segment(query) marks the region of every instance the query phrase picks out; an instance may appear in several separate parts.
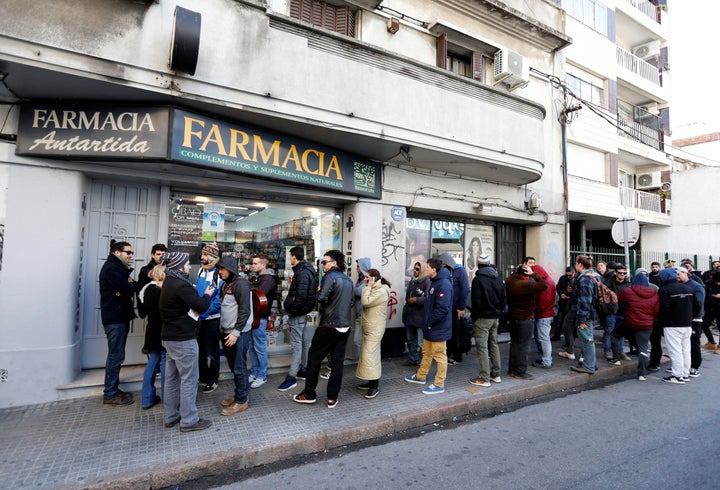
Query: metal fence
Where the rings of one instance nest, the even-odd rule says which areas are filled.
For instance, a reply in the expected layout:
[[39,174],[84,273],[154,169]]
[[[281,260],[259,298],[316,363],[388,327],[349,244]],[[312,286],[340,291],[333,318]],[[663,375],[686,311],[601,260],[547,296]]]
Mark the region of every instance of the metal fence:
[[[659,251],[639,250],[629,249],[630,272],[634,271],[637,267],[643,267],[649,270],[650,266],[653,261],[657,261],[661,264],[668,259],[676,260],[677,265],[680,265],[681,260],[688,258],[693,261],[696,270],[703,271],[711,269],[712,260],[720,260],[720,256],[714,256],[703,254],[666,251]],[[600,261],[606,262],[615,261],[613,262],[624,263],[624,250],[621,248],[603,248],[593,247],[592,249],[581,251],[575,247],[570,250],[571,265],[578,255],[592,255],[594,264]]]

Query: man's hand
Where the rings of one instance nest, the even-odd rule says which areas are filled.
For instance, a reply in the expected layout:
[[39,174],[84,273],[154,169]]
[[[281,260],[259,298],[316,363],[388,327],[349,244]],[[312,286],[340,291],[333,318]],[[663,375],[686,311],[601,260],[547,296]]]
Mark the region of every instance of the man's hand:
[[225,340],[225,344],[227,347],[231,347],[235,345],[237,340],[237,337],[234,335],[233,334],[229,334],[226,338]]

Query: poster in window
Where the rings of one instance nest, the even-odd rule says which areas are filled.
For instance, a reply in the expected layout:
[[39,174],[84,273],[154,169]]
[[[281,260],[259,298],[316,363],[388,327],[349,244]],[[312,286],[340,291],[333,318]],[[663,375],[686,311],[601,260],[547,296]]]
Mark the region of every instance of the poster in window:
[[477,262],[480,255],[485,254],[489,256],[491,264],[495,264],[495,230],[493,226],[487,225],[475,225],[467,224],[465,228],[465,266],[469,274],[469,278],[471,281],[477,270]]
[[209,202],[204,204],[203,215],[203,232],[224,232],[225,216],[225,204],[221,203],[213,203]]

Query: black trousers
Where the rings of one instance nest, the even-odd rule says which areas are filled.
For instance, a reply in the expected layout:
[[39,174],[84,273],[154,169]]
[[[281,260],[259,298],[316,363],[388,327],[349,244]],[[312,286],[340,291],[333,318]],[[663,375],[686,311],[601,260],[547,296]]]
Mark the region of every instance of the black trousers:
[[663,329],[656,320],[655,320],[650,338],[651,349],[650,356],[650,360],[649,365],[653,367],[659,367],[662,355],[661,340],[663,333]]
[[527,371],[529,345],[532,338],[533,328],[534,322],[532,318],[525,320],[509,320],[508,324],[509,326],[511,340],[510,347],[508,372],[511,374],[525,374]]
[[308,354],[308,363],[306,369],[306,380],[303,392],[309,399],[317,398],[316,389],[318,382],[320,366],[325,357],[330,353],[330,362],[331,372],[327,387],[327,399],[337,399],[341,387],[346,345],[351,329],[343,333],[332,327],[318,327],[312,339]]

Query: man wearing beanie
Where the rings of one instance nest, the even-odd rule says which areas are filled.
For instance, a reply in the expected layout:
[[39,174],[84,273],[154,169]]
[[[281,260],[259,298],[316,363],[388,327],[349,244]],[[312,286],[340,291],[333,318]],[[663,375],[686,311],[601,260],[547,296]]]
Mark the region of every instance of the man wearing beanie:
[[159,304],[160,314],[163,321],[161,335],[162,345],[166,350],[166,374],[163,403],[165,415],[165,427],[170,428],[180,424],[180,431],[187,432],[206,429],[212,425],[211,421],[199,418],[196,403],[198,376],[198,344],[199,316],[209,308],[215,290],[210,283],[202,296],[198,296],[189,278],[190,266],[188,253],[174,251],[166,253],[160,262],[167,267],[165,280],[161,289]]
[[700,311],[693,290],[687,285],[677,281],[677,272],[673,269],[667,268],[660,271],[660,275],[663,282],[659,290],[660,310],[659,318],[664,330],[664,335],[668,353],[672,360],[672,375],[662,379],[668,383],[683,384],[688,381],[691,362],[690,349],[691,326],[693,318]]
[[198,341],[199,349],[199,377],[203,393],[213,392],[218,386],[220,364],[219,345],[220,305],[220,292],[222,288],[222,281],[216,268],[219,258],[219,250],[216,242],[204,244],[200,255],[201,267],[196,280],[196,291],[202,296],[208,285],[212,284],[215,290],[211,298],[210,308],[200,316],[200,324]]
[[499,383],[501,379],[500,372],[501,368],[500,355],[497,340],[497,331],[499,323],[499,317],[505,308],[506,300],[504,282],[490,262],[490,256],[483,254],[478,257],[477,268],[471,285],[471,315],[476,348],[479,361],[479,376],[471,379],[470,384],[486,387],[491,386],[490,381]]

